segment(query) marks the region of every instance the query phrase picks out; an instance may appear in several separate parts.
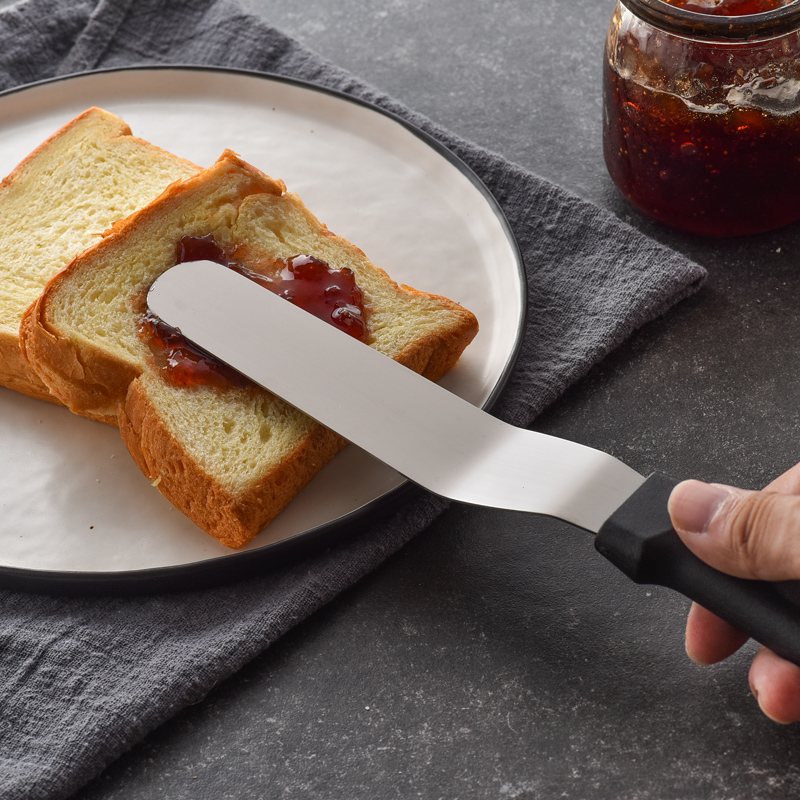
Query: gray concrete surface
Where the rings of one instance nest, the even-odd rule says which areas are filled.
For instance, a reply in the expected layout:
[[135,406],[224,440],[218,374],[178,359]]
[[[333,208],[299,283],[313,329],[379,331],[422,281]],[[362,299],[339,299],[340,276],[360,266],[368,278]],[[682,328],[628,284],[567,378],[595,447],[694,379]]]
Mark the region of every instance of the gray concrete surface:
[[[747,651],[713,669],[696,668],[683,655],[683,624],[687,603],[671,593],[632,585],[595,555],[591,541],[556,522],[485,510],[455,508],[382,568],[303,624],[199,704],[182,712],[109,768],[73,800],[216,800],[246,798],[502,798],[596,800],[772,800],[800,796],[800,731],[766,722],[748,692]],[[798,226],[746,240],[712,241],[672,233],[639,217],[623,203],[604,172],[600,138],[600,63],[611,0],[558,3],[523,0],[348,0],[344,2],[241,0],[250,8],[333,61],[451,129],[613,211],[707,266],[713,278],[702,293],[643,330],[587,376],[540,419],[537,428],[613,452],[638,468],[758,486],[800,459],[797,334],[800,291]]]

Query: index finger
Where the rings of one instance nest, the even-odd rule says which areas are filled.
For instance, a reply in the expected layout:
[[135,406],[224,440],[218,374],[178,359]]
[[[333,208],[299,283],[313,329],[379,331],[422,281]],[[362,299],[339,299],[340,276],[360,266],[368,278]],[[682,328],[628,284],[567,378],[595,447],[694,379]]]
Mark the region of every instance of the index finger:
[[687,653],[694,662],[704,666],[716,663],[728,657],[738,650],[749,638],[747,634],[742,633],[729,624],[695,602],[691,607],[687,621],[685,640],[685,645]]

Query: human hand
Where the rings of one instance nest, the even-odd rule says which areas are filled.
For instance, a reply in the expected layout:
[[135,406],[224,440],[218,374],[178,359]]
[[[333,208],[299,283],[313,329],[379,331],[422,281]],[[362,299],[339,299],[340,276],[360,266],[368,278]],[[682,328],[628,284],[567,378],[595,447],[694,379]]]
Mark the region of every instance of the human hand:
[[[758,492],[696,481],[685,481],[674,488],[669,503],[669,511],[676,531],[687,547],[705,562],[722,571],[738,577],[776,581],[800,579],[800,463]],[[800,668],[762,647],[755,657],[750,670],[750,687],[762,710],[770,719],[783,724],[800,721]],[[725,659],[741,647],[748,637],[699,605],[693,604],[688,617],[686,632],[687,654],[698,664],[708,665]]]

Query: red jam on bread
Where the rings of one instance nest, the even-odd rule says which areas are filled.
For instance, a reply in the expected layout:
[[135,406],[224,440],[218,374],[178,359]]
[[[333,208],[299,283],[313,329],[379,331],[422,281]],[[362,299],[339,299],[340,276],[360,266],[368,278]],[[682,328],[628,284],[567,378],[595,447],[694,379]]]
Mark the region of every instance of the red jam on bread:
[[[212,236],[200,237],[183,237],[178,246],[177,263],[208,260],[227,266],[361,341],[367,338],[366,318],[362,293],[356,283],[352,270],[345,268],[337,270],[313,255],[297,255],[283,259],[275,258],[246,266],[224,252],[215,242]],[[210,385],[222,388],[248,385],[249,381],[237,372],[185,339],[178,330],[168,325],[149,311],[139,321],[140,336],[148,345],[164,377],[173,384],[181,386]]]

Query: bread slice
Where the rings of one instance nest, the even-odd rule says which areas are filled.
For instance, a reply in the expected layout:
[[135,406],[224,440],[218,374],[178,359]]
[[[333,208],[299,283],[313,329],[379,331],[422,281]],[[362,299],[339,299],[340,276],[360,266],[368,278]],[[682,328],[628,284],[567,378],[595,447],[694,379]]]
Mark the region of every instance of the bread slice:
[[[75,259],[53,279],[23,319],[22,336],[24,355],[56,397],[77,413],[97,417],[116,416],[125,443],[143,473],[176,507],[228,547],[241,547],[281,511],[294,496],[344,445],[344,440],[269,393],[251,385],[222,389],[207,385],[177,386],[167,380],[139,333],[144,292],[160,274],[175,265],[182,237],[212,237],[228,253],[234,252],[248,264],[305,254],[314,255],[335,269],[350,268],[362,293],[367,316],[368,344],[435,381],[454,365],[479,328],[473,314],[449,300],[397,285],[352,244],[328,231],[294,194],[287,193],[284,186],[227,152],[210,169],[171,187],[154,202],[116,225],[112,233]],[[289,332],[283,341],[265,342],[264,347],[291,347]]]
[[76,255],[95,242],[99,236],[117,220],[150,202],[172,182],[195,174],[199,167],[132,136],[130,128],[119,118],[96,107],[86,111],[59,130],[25,159],[0,185],[0,384],[32,396],[49,400],[54,399],[20,354],[19,327],[23,312],[38,296],[49,279]]

